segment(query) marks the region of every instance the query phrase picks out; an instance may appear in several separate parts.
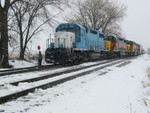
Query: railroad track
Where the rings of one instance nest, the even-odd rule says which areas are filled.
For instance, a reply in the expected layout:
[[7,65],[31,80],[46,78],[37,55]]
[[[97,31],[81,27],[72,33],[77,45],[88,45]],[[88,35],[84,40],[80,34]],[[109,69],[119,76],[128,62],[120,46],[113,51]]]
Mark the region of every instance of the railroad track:
[[32,67],[20,68],[14,69],[4,70],[0,71],[0,76],[11,75],[12,74],[16,74],[30,72],[39,71],[52,68],[60,67],[63,65],[46,65],[42,66],[36,66]]
[[8,75],[17,74],[31,72],[45,70],[47,69],[58,68],[70,66],[72,66],[72,64],[68,65],[55,64],[49,65],[37,66],[22,68],[18,68],[5,70],[1,70],[0,72],[0,76],[4,76]]
[[123,59],[119,60],[114,60],[108,61],[86,66],[73,69],[69,69],[64,71],[58,72],[52,74],[48,74],[44,76],[36,78],[28,79],[20,81],[18,81],[10,83],[10,84],[17,85],[22,82],[32,82],[34,83],[30,83],[28,84],[33,84],[29,86],[22,90],[23,89],[16,89],[16,91],[10,92],[6,92],[8,93],[4,95],[0,95],[0,104],[19,98],[19,97],[27,95],[29,92],[33,92],[36,90],[34,89],[40,88],[44,89],[55,86],[55,85],[60,84],[67,81],[71,80],[75,78],[83,76],[95,71],[102,69],[106,67],[114,65],[125,61],[127,59]]
[[41,76],[35,76],[31,78],[28,78],[21,80],[10,82],[8,82],[0,83],[0,86],[4,86],[5,84],[9,84],[17,86],[19,83],[26,82],[33,82],[46,79],[58,76],[62,74],[72,73],[70,72],[74,71],[78,71],[84,69],[89,68],[93,66],[96,66],[101,64],[101,65],[115,60],[107,60],[105,61],[101,61],[98,63],[97,63],[90,65],[90,64],[86,66],[82,67],[84,66],[80,66],[76,68],[73,66],[69,68],[70,67],[65,67],[69,69],[65,69],[61,71],[59,69],[59,72],[55,72],[50,74],[48,74]]

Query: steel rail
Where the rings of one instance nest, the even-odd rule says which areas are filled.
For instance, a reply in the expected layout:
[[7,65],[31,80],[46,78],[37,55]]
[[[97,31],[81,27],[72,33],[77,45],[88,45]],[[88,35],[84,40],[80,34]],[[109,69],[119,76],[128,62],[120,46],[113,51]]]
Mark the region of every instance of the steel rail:
[[[27,89],[20,91],[10,94],[0,97],[0,104],[2,104],[6,102],[11,101],[11,100],[19,98],[19,97],[27,95],[29,92],[34,92],[36,88],[37,89],[40,88],[44,89],[55,86],[55,85],[60,84],[73,79],[78,77],[86,75],[93,72],[104,68],[110,66],[114,65],[118,63],[120,63],[124,61],[125,61],[125,59],[123,60],[117,61],[109,63],[105,65],[101,66],[102,64],[99,64],[100,65],[99,66],[99,67],[94,68],[96,69],[89,69],[87,72],[87,70],[83,72],[76,74],[75,74],[71,76],[66,77],[61,79],[56,80],[52,82],[50,82],[37,86],[31,87]],[[84,66],[82,69],[71,70],[67,70],[69,71],[65,73],[70,73],[81,70],[85,69]],[[92,67],[91,66],[87,66],[86,69]],[[56,76],[58,74],[58,75],[62,74],[62,72],[60,73],[59,74],[57,72]],[[98,64],[96,65],[94,66],[97,66],[99,65]],[[50,74],[49,76],[51,76]]]

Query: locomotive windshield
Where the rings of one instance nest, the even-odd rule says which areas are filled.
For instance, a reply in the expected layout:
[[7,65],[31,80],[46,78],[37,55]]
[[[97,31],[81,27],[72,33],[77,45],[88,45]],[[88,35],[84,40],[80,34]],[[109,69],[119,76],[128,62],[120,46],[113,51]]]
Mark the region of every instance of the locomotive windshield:
[[56,30],[56,32],[61,31],[63,31],[72,32],[76,34],[80,34],[80,28],[74,25],[63,25],[59,26]]
[[116,38],[113,36],[109,36],[105,38],[105,41],[111,41],[115,43],[116,42],[117,42]]

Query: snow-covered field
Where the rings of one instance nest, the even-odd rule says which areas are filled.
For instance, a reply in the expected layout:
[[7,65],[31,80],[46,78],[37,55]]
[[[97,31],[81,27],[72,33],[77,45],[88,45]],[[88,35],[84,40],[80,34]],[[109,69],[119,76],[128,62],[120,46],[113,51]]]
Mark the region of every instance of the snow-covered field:
[[10,102],[0,105],[0,113],[150,113],[150,82],[148,76],[148,74],[150,78],[150,56],[146,55],[142,55],[135,59],[130,61],[125,64],[112,66],[98,71],[90,74],[64,83],[55,87],[44,90],[40,89],[36,90],[35,93],[31,93],[14,101]]

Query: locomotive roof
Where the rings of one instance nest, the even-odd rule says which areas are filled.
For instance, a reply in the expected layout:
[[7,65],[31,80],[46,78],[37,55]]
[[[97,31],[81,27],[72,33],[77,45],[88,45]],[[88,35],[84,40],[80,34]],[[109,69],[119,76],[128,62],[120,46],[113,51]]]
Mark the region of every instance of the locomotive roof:
[[84,27],[79,24],[75,23],[63,23],[59,25],[58,25],[56,29],[57,32],[58,28],[59,30],[61,26],[65,26],[66,25],[70,26],[73,25],[74,27],[78,27],[84,29],[86,29]]
[[70,26],[73,25],[74,27],[78,27],[82,29],[87,29],[96,31],[102,34],[104,33],[100,31],[95,29],[90,28],[86,26],[83,26],[77,23],[63,23],[59,25],[58,25],[56,29],[56,31],[61,29],[61,26],[65,26],[66,25]]

